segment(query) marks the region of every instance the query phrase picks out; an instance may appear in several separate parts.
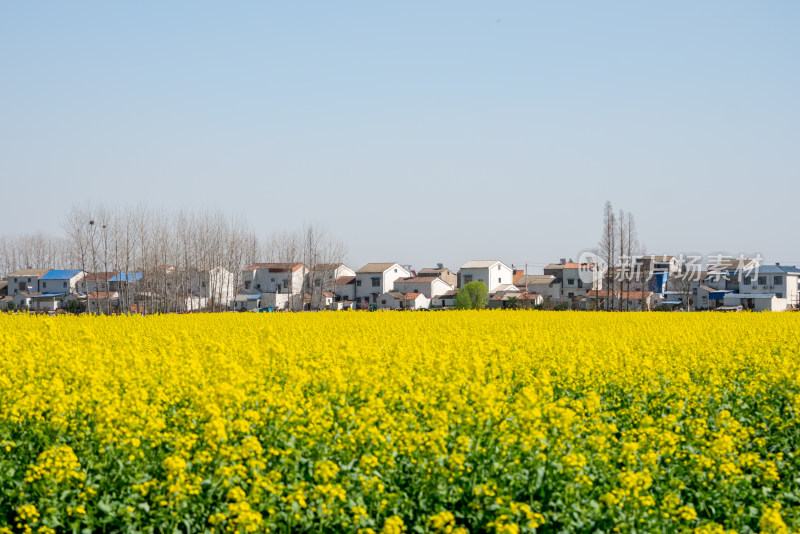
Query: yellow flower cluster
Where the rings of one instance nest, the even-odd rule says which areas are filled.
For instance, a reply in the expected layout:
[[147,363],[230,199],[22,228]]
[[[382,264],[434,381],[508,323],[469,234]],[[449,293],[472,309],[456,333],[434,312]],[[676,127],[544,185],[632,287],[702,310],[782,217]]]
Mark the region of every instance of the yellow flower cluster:
[[278,532],[337,531],[369,534],[501,532],[795,532],[800,523],[800,314],[627,314],[564,312],[487,311],[424,313],[209,314],[193,316],[47,317],[0,314],[0,531],[149,531]]

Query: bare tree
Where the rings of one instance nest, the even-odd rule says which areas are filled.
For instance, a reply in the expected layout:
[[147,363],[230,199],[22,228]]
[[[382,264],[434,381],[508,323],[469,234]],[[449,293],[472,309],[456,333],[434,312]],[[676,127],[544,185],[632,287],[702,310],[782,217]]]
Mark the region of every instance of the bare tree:
[[616,255],[617,247],[617,222],[612,205],[610,201],[606,201],[604,208],[604,213],[603,228],[601,238],[596,253],[605,264],[605,284],[608,296],[606,300],[605,310],[611,310],[613,307],[613,297],[616,286],[615,282],[616,278],[615,274],[617,259]]

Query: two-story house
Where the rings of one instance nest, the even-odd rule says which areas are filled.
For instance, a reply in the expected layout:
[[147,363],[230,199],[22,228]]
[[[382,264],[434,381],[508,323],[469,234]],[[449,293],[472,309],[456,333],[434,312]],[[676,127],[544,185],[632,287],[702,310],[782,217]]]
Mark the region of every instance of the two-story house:
[[6,279],[8,283],[7,290],[7,295],[12,297],[20,292],[39,293],[39,288],[38,279],[43,276],[51,269],[21,269],[13,272],[8,275]]
[[456,273],[454,273],[449,269],[445,267],[442,263],[438,263],[436,268],[422,268],[417,273],[417,277],[437,277],[442,279],[446,283],[456,288],[458,284],[458,278]]
[[752,299],[754,294],[770,294],[787,302],[778,304],[786,308],[795,308],[800,307],[800,269],[795,266],[783,266],[779,264],[773,265],[763,265],[744,277],[738,292],[742,298],[748,298]]
[[459,287],[463,287],[470,282],[479,281],[483,282],[487,287],[490,294],[492,294],[500,287],[506,288],[513,285],[514,279],[512,269],[499,260],[473,260],[464,264],[459,271]]
[[354,300],[361,305],[369,306],[370,304],[378,305],[380,295],[394,290],[394,282],[400,278],[407,278],[411,276],[410,271],[396,263],[369,263],[356,271],[354,283]]
[[298,261],[288,263],[255,263],[244,269],[241,274],[243,294],[261,294],[261,306],[266,307],[273,307],[277,309],[301,310],[303,306],[303,292],[306,277],[309,271],[308,267]]
[[38,278],[38,291],[44,294],[67,294],[77,291],[79,283],[81,282],[86,274],[84,270],[61,270],[53,269]]
[[315,310],[328,309],[335,300],[342,300],[342,292],[348,292],[348,300],[353,300],[347,283],[355,279],[355,271],[341,262],[330,264],[319,264],[312,267],[306,278],[306,296],[310,303],[310,307]]
[[596,264],[592,263],[580,263],[563,261],[557,264],[549,264],[544,269],[544,275],[554,276],[556,284],[560,286],[560,298],[572,299],[585,297],[589,291],[596,291],[602,289],[602,276]]
[[400,278],[394,281],[394,290],[403,294],[414,293],[419,293],[425,296],[429,300],[453,290],[455,287],[449,284],[440,278],[431,276],[416,276],[418,277]]

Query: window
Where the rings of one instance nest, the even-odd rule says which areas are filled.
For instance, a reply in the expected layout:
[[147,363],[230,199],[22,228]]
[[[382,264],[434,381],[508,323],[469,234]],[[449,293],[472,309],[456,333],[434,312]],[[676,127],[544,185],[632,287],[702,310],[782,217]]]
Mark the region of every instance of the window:
[[382,300],[381,303],[382,305],[386,305],[386,300]]
[[397,268],[396,269],[395,267],[394,272],[397,273]]
[[779,298],[783,298],[783,293],[779,292],[777,294],[776,292],[776,297]]
[[245,281],[244,284],[245,289],[250,289],[251,282],[249,281]]
[[372,278],[371,283],[372,281],[372,287],[380,287],[380,278]]
[[361,286],[361,280],[356,280],[356,286],[359,287]]
[[758,284],[761,285],[766,285],[766,277],[764,276],[759,276],[758,279]]
[[578,286],[578,288],[583,288],[583,281],[579,279],[577,284]]
[[275,278],[274,277],[269,280],[273,283],[275,282]]
[[775,276],[774,279],[774,285],[781,285],[782,283],[782,277],[780,276]]
[[498,264],[497,267],[498,271],[501,270],[501,265]]
[[463,279],[464,284],[472,282],[473,276],[471,275],[465,275],[464,274]]
[[201,282],[201,287],[204,288],[206,287],[206,282],[204,281]]
[[261,285],[259,284],[257,284],[256,287],[257,289],[261,289]]
[[321,279],[316,279],[314,280],[314,284],[317,288],[318,287],[321,285]]
[[281,282],[283,283],[283,288],[288,288],[289,282],[287,279],[285,279]]
[[567,285],[574,285],[574,279],[568,279],[567,281]]
[[65,281],[62,286],[63,288],[67,288],[67,282]]
[[46,282],[42,282],[42,287],[45,288],[46,288]]
[[501,277],[498,277],[498,284],[502,283],[502,281]]

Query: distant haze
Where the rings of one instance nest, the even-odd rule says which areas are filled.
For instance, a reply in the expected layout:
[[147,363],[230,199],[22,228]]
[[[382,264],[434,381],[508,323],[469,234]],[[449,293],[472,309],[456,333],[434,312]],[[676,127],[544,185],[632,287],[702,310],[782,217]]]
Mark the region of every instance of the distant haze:
[[766,260],[800,264],[798,201],[800,197],[800,2],[746,2],[730,0],[701,2],[321,2],[317,3],[217,2],[11,2],[0,7],[0,199],[0,234],[59,233],[69,206],[86,201],[122,206],[145,202],[154,207],[217,209],[244,217],[262,236],[317,221],[350,246],[349,264],[392,261],[423,267],[442,262],[453,270],[470,259],[497,259],[534,269],[595,246],[600,237],[604,201],[634,214],[648,253],[761,253]]

